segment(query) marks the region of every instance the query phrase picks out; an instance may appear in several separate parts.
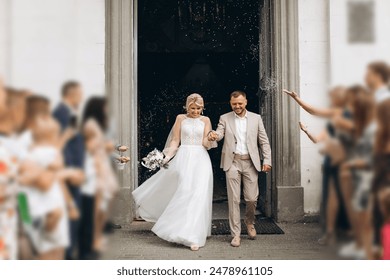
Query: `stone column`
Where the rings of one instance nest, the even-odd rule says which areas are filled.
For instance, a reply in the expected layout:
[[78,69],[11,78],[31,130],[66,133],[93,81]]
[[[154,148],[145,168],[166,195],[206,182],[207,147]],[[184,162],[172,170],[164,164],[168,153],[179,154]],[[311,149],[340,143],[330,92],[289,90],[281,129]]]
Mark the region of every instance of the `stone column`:
[[304,212],[303,189],[301,185],[300,133],[298,124],[299,120],[299,107],[286,95],[281,93],[283,88],[292,89],[299,89],[299,72],[298,9],[298,0],[276,0],[272,1],[273,21],[273,64],[273,73],[275,81],[275,91],[271,96],[273,107],[272,114],[273,126],[272,130],[273,135],[272,139],[274,167],[272,177],[272,181],[276,188],[276,199],[273,199],[276,212],[275,218],[279,221],[296,221],[302,219]]
[[131,196],[131,192],[137,184],[138,179],[137,168],[138,164],[137,141],[137,90],[136,85],[137,77],[135,69],[137,57],[136,49],[137,43],[136,38],[135,25],[137,21],[134,10],[135,6],[133,1],[125,0],[106,0],[106,59],[105,63],[106,83],[107,94],[110,102],[110,110],[116,121],[117,127],[117,136],[116,143],[126,145],[130,147],[129,153],[131,160],[123,171],[119,171],[121,190],[114,204],[114,217],[115,222],[125,225],[130,223],[133,217],[133,200]]

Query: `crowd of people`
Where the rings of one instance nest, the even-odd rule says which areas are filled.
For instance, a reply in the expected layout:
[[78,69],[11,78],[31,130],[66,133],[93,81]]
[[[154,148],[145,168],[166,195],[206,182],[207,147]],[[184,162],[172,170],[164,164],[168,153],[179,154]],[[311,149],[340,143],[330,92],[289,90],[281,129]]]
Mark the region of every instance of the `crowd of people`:
[[[365,85],[340,86],[333,88],[329,91],[330,104],[329,108],[318,108],[307,103],[299,97],[297,93],[285,90],[283,91],[293,99],[306,111],[312,115],[327,119],[327,124],[323,131],[314,136],[303,123],[299,124],[301,128],[314,143],[321,143],[321,151],[324,155],[323,167],[322,204],[321,211],[324,223],[324,236],[319,239],[319,243],[325,245],[341,244],[339,255],[344,258],[367,259],[390,259],[390,89],[390,68],[388,64],[382,61],[371,62],[367,67],[365,77]],[[340,234],[342,225],[347,225],[347,235]],[[338,222],[340,216],[345,216],[344,223]]]
[[62,87],[62,100],[52,111],[50,100],[43,96],[29,91],[6,87],[0,79],[0,259],[97,259],[106,246],[105,234],[109,229],[120,227],[110,221],[111,204],[118,190],[118,184],[115,170],[115,166],[123,166],[130,158],[120,155],[127,150],[126,146],[114,145],[112,131],[109,120],[106,99],[100,96],[92,97],[87,101],[80,119],[80,106],[83,101],[83,92],[82,85],[75,81],[67,81]]

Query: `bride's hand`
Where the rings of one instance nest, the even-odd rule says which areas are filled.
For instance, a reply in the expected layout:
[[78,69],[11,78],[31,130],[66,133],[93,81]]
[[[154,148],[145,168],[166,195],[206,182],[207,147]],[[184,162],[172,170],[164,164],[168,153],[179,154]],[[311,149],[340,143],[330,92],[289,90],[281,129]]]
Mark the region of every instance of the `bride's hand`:
[[167,165],[171,158],[166,156],[163,160],[162,163],[163,166],[167,166]]
[[208,136],[208,141],[216,141],[217,139],[217,135],[215,131],[211,131]]
[[289,91],[285,89],[282,91],[287,94],[291,97],[294,98],[298,97],[298,94],[297,93],[293,91]]

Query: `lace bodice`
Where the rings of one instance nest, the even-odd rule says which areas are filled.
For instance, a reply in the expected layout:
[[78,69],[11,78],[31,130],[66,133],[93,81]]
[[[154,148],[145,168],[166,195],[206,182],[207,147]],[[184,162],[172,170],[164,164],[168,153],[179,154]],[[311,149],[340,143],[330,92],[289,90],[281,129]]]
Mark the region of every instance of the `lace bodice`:
[[181,126],[181,145],[202,145],[202,143],[204,135],[204,131],[205,123],[200,119],[203,117],[195,118],[189,118],[187,117],[182,121]]

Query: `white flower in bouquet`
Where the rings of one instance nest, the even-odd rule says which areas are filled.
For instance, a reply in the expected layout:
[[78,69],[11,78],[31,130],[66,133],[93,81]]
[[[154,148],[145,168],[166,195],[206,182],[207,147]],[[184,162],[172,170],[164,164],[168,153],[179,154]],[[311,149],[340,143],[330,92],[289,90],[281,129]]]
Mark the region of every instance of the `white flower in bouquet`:
[[154,150],[150,152],[147,156],[142,159],[143,160],[142,165],[143,166],[147,168],[151,171],[154,171],[159,168],[164,167],[162,168],[167,168],[167,164],[164,164],[164,154],[160,151],[155,148]]

